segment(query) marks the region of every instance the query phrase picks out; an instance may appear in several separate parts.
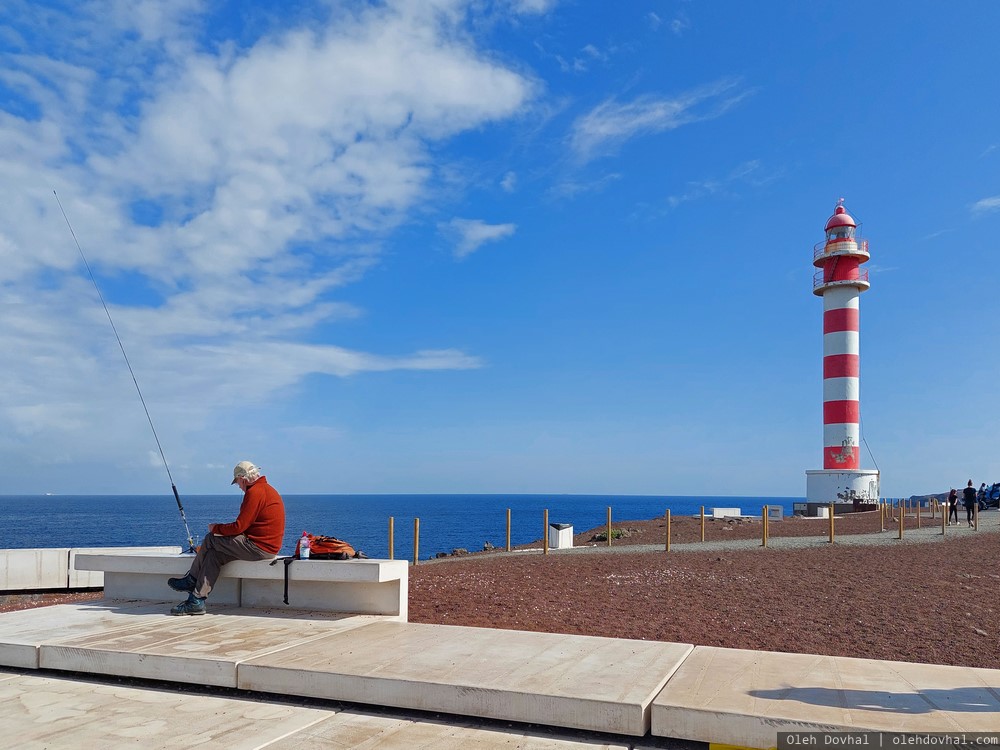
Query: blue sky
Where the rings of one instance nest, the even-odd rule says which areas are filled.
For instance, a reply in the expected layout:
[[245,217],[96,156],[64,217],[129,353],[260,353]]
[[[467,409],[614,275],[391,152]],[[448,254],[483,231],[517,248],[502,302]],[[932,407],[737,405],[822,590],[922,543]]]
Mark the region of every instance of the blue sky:
[[236,461],[255,460],[284,493],[554,493],[803,496],[806,470],[822,468],[822,301],[811,293],[812,249],[840,196],[870,242],[872,289],[861,297],[862,467],[881,469],[884,495],[899,496],[1000,479],[999,317],[1000,111],[998,92],[1000,4],[907,2],[598,2],[547,0],[242,3],[191,0],[5,1],[0,9],[0,287],[3,311],[0,329],[0,455],[5,493],[162,493],[170,484],[113,332],[52,193],[56,190],[108,303],[181,494],[224,492]]

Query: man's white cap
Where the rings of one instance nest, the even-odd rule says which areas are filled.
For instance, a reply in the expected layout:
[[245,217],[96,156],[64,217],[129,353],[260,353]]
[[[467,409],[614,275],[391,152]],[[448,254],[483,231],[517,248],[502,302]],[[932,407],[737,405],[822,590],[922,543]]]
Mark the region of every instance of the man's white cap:
[[234,468],[233,472],[234,478],[231,484],[236,484],[237,480],[244,478],[254,482],[260,475],[259,468],[249,461],[240,461]]

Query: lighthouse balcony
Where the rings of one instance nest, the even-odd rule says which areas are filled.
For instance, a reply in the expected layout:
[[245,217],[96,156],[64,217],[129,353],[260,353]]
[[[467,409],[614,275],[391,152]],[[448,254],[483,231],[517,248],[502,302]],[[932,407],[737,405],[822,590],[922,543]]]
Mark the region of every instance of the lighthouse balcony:
[[868,269],[853,268],[846,272],[829,277],[825,270],[821,270],[815,273],[813,279],[813,293],[821,296],[826,289],[837,287],[851,286],[856,287],[863,292],[870,288]]
[[870,259],[867,240],[856,240],[852,238],[840,238],[817,243],[814,247],[814,266],[823,266],[829,258],[846,256],[858,258],[861,263],[865,262]]

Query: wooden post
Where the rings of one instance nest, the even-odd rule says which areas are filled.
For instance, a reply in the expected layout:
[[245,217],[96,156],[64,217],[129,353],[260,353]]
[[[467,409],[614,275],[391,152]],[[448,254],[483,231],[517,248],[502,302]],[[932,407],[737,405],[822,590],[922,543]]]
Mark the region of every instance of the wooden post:
[[394,560],[394,517],[389,517],[388,524],[388,556],[390,560]]
[[916,513],[917,529],[921,529],[921,504],[919,500],[914,500],[914,505]]
[[419,518],[414,518],[414,566],[418,565],[419,559]]
[[903,539],[905,514],[904,509],[904,500],[900,498],[899,526],[898,539]]
[[885,532],[885,524],[886,504],[884,500],[880,500],[880,532]]
[[947,524],[947,516],[945,511],[944,504],[942,504],[941,521],[941,532],[943,537],[945,533],[945,528]]
[[671,543],[671,513],[669,509],[667,509],[665,514],[666,524],[666,534],[665,551],[668,552],[670,551]]
[[767,532],[768,526],[768,506],[764,505],[762,508],[762,547],[767,547],[768,536]]
[[931,516],[931,520],[934,521],[936,516],[937,501],[936,498],[931,498],[930,501]]
[[610,547],[612,546],[612,509],[609,505],[607,508],[607,546]]
[[548,539],[548,529],[549,525],[548,518],[548,509],[543,510],[543,555],[548,555],[549,550]]
[[509,552],[511,551],[511,510],[509,507],[506,511],[506,551]]
[[704,506],[701,506],[700,515],[701,513],[701,541],[704,542],[705,540],[705,510]]
[[979,510],[978,496],[976,502],[974,506],[973,516],[974,524],[974,530],[978,530]]
[[834,503],[832,502],[828,504],[829,512],[829,543],[834,543],[835,530],[834,523]]

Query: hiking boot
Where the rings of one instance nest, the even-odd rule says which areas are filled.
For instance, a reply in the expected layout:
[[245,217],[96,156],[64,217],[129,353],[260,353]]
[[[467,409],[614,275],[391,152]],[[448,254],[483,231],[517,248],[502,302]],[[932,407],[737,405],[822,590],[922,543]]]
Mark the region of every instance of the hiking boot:
[[196,583],[196,581],[190,573],[180,578],[168,578],[167,582],[169,587],[176,591],[189,593],[194,591]]
[[205,599],[196,597],[191,593],[187,600],[171,608],[170,615],[204,615],[206,612]]

